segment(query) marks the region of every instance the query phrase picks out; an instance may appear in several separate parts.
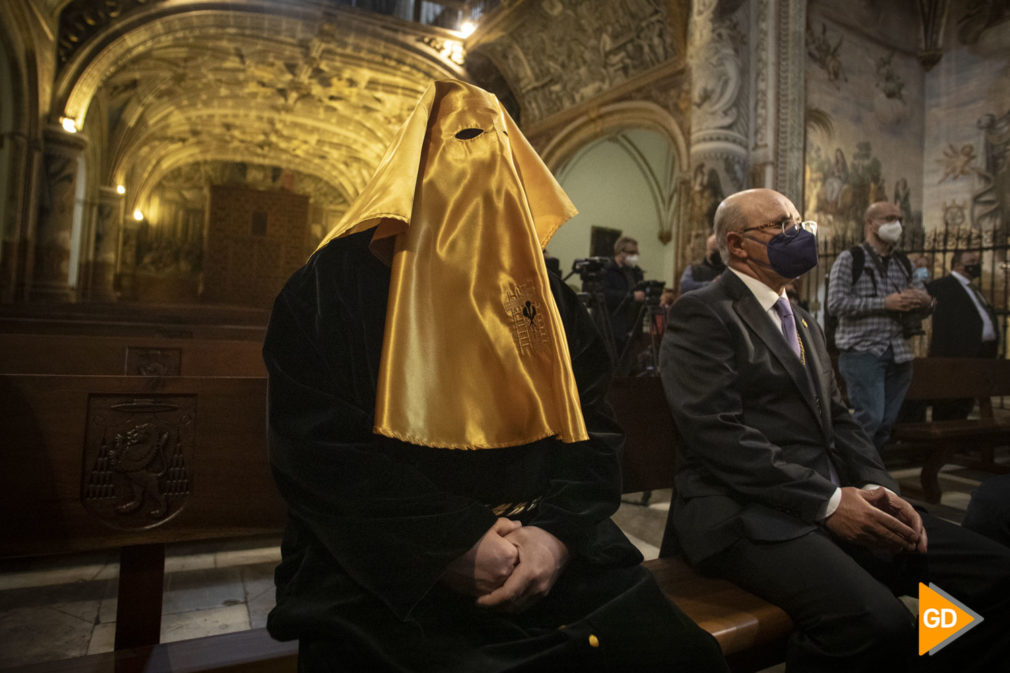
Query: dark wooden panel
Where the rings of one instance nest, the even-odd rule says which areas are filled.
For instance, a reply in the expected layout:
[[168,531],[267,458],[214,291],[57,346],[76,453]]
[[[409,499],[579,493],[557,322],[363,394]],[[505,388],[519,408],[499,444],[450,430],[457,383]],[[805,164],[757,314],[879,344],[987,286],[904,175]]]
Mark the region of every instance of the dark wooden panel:
[[913,364],[913,378],[906,399],[948,399],[989,396],[1010,395],[1010,360],[998,359],[952,358],[917,358]]
[[130,374],[165,376],[266,376],[261,353],[261,340],[243,339],[207,339],[67,334],[0,333],[0,373],[113,375]]
[[[0,520],[4,520],[4,535],[0,537],[0,555],[7,556],[100,549],[130,545],[262,534],[281,530],[287,510],[276,490],[267,461],[265,422],[266,378],[235,378],[20,375],[0,375],[0,435],[4,442],[0,472]],[[191,455],[183,459],[185,483],[171,491],[183,500],[161,512],[148,497],[141,506],[151,516],[146,528],[126,518],[102,517],[85,505],[86,487],[97,470],[92,441],[109,450],[131,444],[162,450],[153,444],[162,443],[165,456],[171,457],[170,447],[185,448],[187,433],[192,433]],[[146,416],[135,422],[89,417],[98,408],[109,414],[110,405],[94,405],[95,398],[110,395],[128,410],[137,408]],[[146,480],[129,477],[138,466],[103,467],[112,473],[117,505],[127,505],[128,488],[139,483],[142,492]],[[170,424],[181,421],[179,400],[193,399],[195,408],[190,427],[176,431]],[[161,473],[163,464],[149,463],[148,473]]]
[[622,457],[623,491],[627,493],[668,488],[672,485],[674,472],[676,431],[662,387],[661,380],[656,377],[615,379],[607,398],[626,436],[625,447]]

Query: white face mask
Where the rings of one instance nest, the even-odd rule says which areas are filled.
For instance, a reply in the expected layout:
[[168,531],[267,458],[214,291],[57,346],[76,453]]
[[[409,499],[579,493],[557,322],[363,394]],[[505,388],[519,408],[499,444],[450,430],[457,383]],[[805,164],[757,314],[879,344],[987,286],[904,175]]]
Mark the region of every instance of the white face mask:
[[637,267],[639,259],[639,257],[637,254],[625,256],[624,261],[627,266],[633,267]]
[[902,231],[902,226],[900,222],[896,220],[885,223],[877,229],[877,236],[883,241],[891,244],[895,243],[900,239]]

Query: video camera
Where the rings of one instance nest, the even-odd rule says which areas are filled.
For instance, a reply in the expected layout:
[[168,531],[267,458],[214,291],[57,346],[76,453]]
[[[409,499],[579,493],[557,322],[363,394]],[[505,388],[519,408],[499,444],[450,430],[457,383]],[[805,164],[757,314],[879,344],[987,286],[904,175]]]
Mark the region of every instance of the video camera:
[[649,304],[658,304],[665,288],[665,282],[654,280],[643,280],[636,285],[634,291],[643,291],[645,294],[645,301]]
[[583,258],[575,259],[572,266],[572,272],[578,274],[584,281],[589,277],[597,278],[606,266],[609,260],[605,257],[589,257]]

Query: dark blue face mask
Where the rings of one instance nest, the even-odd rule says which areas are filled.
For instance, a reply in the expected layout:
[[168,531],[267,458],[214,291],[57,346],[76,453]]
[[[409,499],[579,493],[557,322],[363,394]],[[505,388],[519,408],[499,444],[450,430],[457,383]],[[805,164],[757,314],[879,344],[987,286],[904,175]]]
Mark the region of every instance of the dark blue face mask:
[[[796,227],[785,233],[780,233],[774,236],[765,244],[769,261],[768,265],[781,277],[791,279],[799,277],[817,265],[818,259],[817,239],[815,235],[803,229]],[[759,243],[756,239],[750,239]]]

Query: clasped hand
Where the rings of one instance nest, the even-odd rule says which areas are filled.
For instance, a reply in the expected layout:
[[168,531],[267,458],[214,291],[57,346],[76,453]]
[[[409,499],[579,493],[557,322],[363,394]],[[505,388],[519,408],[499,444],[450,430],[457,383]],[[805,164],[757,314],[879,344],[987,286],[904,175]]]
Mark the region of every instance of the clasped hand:
[[824,522],[827,528],[839,538],[868,547],[884,549],[893,553],[904,552],[917,552],[924,553],[927,549],[927,536],[920,516],[909,503],[885,488],[863,489],[844,486],[839,507]]
[[535,526],[523,526],[518,522],[499,517],[494,524],[473,547],[448,565],[443,581],[450,589],[476,597],[477,605],[513,613],[520,612],[538,601],[550,591],[568,560],[568,548],[551,533]]
[[913,311],[928,308],[932,301],[931,296],[925,291],[913,288],[907,288],[900,292],[895,292],[886,296],[884,302],[885,309],[904,312]]

